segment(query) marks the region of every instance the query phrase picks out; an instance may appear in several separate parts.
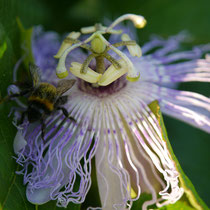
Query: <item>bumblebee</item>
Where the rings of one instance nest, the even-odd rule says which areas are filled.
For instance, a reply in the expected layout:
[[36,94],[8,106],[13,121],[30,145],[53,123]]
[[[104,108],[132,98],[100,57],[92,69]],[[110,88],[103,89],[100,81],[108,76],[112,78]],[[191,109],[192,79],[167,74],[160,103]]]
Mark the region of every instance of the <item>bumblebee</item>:
[[76,80],[70,79],[72,80],[63,80],[57,83],[57,87],[51,84],[46,82],[42,82],[41,79],[40,68],[34,64],[30,63],[29,66],[30,74],[32,81],[31,86],[25,84],[20,85],[21,83],[15,85],[20,86],[18,87],[25,86],[23,90],[18,93],[7,96],[3,101],[11,99],[15,97],[26,96],[28,105],[26,110],[22,112],[21,118],[19,123],[22,124],[26,116],[27,116],[29,122],[32,123],[38,121],[40,121],[42,125],[41,129],[42,133],[41,134],[43,140],[46,127],[44,121],[46,117],[54,113],[58,110],[61,110],[66,118],[68,118],[73,121],[76,120],[70,116],[68,112],[63,106],[67,101],[68,96],[63,96],[63,94],[69,90],[75,83]]

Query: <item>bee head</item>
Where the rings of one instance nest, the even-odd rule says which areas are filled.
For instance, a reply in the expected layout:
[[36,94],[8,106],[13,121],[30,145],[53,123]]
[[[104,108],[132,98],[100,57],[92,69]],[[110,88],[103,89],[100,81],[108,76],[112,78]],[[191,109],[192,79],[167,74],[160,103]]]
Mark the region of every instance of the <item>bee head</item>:
[[34,105],[32,105],[28,107],[28,112],[27,110],[28,117],[28,121],[31,123],[38,121],[41,119],[44,113],[44,110]]

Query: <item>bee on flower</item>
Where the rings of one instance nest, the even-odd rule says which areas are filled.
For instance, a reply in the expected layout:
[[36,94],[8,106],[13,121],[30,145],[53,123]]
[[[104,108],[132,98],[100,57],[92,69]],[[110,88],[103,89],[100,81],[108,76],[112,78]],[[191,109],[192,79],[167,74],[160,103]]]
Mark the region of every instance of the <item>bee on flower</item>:
[[[210,63],[208,59],[201,59],[202,55],[210,49],[209,45],[196,47],[192,51],[177,52],[180,44],[186,37],[183,33],[165,40],[155,37],[141,48],[132,37],[136,37],[127,27],[114,28],[124,20],[131,20],[136,28],[143,28],[146,23],[144,17],[132,14],[127,14],[118,18],[108,27],[98,24],[83,28],[78,32],[71,32],[64,40],[58,50],[59,36],[54,33],[44,33],[39,31],[34,33],[32,48],[36,63],[43,71],[43,80],[56,83],[66,77],[77,80],[77,82],[68,93],[69,100],[64,105],[70,115],[76,120],[76,124],[69,121],[64,121],[64,115],[57,113],[48,117],[45,123],[46,125],[45,137],[48,141],[42,142],[40,124],[33,124],[25,123],[19,129],[14,141],[14,147],[17,154],[17,163],[23,166],[22,170],[17,173],[24,174],[24,182],[27,186],[26,194],[29,201],[35,204],[42,204],[52,200],[57,200],[57,206],[66,207],[70,202],[77,203],[83,203],[91,186],[91,160],[95,157],[96,172],[101,204],[97,209],[131,209],[133,202],[139,199],[143,193],[151,194],[151,199],[144,202],[142,206],[143,210],[147,209],[152,205],[159,207],[174,203],[180,199],[185,192],[180,182],[180,175],[165,140],[163,138],[160,124],[157,117],[148,105],[157,100],[163,113],[186,122],[210,133],[210,99],[197,93],[167,88],[169,84],[192,81],[210,82]],[[57,66],[53,55],[59,60]],[[75,186],[76,181],[80,181],[79,187]],[[195,202],[196,208],[201,209]],[[153,49],[154,53],[149,54]],[[109,35],[109,39],[105,38]]]

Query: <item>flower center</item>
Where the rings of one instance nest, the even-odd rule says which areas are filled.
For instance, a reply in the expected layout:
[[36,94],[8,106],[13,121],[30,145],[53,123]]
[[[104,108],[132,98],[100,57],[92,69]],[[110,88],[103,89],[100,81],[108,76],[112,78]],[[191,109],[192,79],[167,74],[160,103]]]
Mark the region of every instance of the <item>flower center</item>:
[[110,84],[106,86],[96,86],[93,84],[87,82],[81,79],[78,79],[78,82],[77,82],[79,90],[81,90],[83,92],[87,93],[91,95],[98,96],[96,97],[102,98],[106,97],[118,92],[125,87],[126,87],[127,83],[125,76],[123,76],[121,77]]
[[[126,79],[131,82],[136,82],[139,78],[139,73],[135,69],[134,65],[124,52],[118,49],[118,47],[123,46],[127,47],[128,50],[131,55],[139,57],[141,56],[141,49],[135,41],[130,39],[129,35],[125,33],[123,35],[121,30],[114,30],[113,28],[119,23],[124,20],[128,19],[132,21],[137,28],[142,28],[146,23],[145,19],[141,16],[131,14],[127,14],[122,16],[117,19],[108,27],[103,26],[100,24],[96,24],[93,26],[82,28],[81,32],[71,32],[64,40],[57,54],[55,57],[60,59],[58,65],[56,69],[56,73],[59,78],[65,78],[68,74],[66,69],[65,62],[66,58],[69,53],[76,48],[80,47],[88,51],[88,55],[83,63],[73,62],[71,63],[70,72],[79,78],[89,83],[95,83],[99,86],[106,86],[112,83],[118,79],[123,75],[127,74]],[[123,41],[116,43],[112,44],[106,40],[104,36],[106,34],[110,34],[114,35],[118,34],[122,34],[121,39]],[[91,34],[88,38],[83,41],[78,40],[81,34]],[[89,66],[90,63],[94,58],[96,62],[96,69],[92,70]],[[120,59],[118,60],[111,56],[110,50],[114,52]],[[105,59],[109,61],[111,64],[106,70],[105,66]]]

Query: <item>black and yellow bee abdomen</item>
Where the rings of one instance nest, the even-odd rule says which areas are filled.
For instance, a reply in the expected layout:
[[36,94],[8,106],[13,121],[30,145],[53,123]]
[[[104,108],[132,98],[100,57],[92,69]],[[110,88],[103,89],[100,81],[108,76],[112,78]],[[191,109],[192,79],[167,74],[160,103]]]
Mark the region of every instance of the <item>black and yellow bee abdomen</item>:
[[48,110],[46,111],[53,111],[54,107],[54,104],[56,100],[57,95],[56,94],[56,87],[48,83],[40,83],[40,85],[34,89],[34,90],[28,99],[29,102],[31,103],[35,102],[33,103],[39,104],[43,106]]

